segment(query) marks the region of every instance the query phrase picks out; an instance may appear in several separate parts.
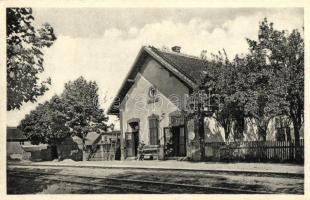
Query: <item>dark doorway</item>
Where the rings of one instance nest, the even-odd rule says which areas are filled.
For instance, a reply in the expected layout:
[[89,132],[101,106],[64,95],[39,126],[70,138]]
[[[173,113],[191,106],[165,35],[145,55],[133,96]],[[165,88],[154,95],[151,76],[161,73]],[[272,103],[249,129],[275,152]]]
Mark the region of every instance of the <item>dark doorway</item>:
[[186,156],[186,139],[185,135],[184,126],[175,126],[169,129],[168,131],[166,128],[165,135],[165,143],[166,149],[165,149],[167,158],[168,157],[179,157]]
[[138,149],[139,143],[139,132],[137,131],[135,132],[133,132],[134,147],[134,156],[137,156]]
[[129,124],[132,130],[132,132],[128,134],[132,135],[130,137],[130,141],[128,141],[127,148],[128,148],[127,155],[128,156],[137,156],[138,152],[139,140],[139,122],[130,122]]

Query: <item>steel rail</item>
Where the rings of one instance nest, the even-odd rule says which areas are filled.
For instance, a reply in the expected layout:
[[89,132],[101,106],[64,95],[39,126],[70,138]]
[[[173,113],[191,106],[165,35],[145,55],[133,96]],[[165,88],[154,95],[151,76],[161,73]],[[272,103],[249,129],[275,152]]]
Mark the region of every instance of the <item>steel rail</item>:
[[[174,188],[178,187],[182,187],[188,189],[192,188],[202,190],[210,193],[215,193],[215,191],[226,192],[232,193],[235,194],[271,194],[270,192],[266,192],[249,190],[230,188],[218,187],[187,184],[173,183],[158,181],[143,180],[127,179],[120,178],[104,177],[99,177],[83,176],[79,175],[59,174],[55,174],[43,172],[39,172],[15,170],[18,173],[23,172],[36,174],[41,175],[49,175],[53,176],[54,175],[70,177],[85,178],[89,179],[106,180],[122,182],[141,184],[146,184],[164,186],[169,186]],[[10,172],[15,171],[14,170],[9,170],[9,172],[12,171]],[[154,192],[149,190],[148,192]]]
[[[110,185],[99,183],[91,183],[75,181],[70,180],[66,180],[54,178],[40,177],[36,177],[41,180],[45,180],[61,182],[80,185],[94,186],[98,186],[102,187],[115,189],[122,190],[133,191],[145,194],[165,194],[163,193],[151,190],[142,189],[125,187],[121,186]],[[17,174],[12,173],[11,175],[17,177],[31,179],[33,179],[33,176],[29,176],[25,175]],[[46,175],[45,173],[36,173],[34,174],[39,174]],[[61,174],[53,174],[54,175],[63,175]],[[53,175],[51,174],[49,174],[49,175]],[[87,178],[86,176],[85,178]]]

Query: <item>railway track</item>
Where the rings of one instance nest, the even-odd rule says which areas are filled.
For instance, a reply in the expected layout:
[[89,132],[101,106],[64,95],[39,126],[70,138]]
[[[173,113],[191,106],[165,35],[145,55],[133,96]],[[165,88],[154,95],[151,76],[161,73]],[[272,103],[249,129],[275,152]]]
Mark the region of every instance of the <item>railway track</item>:
[[43,180],[53,181],[79,185],[84,186],[89,186],[106,188],[110,188],[119,191],[119,193],[129,193],[152,194],[157,194],[180,193],[187,194],[185,193],[208,194],[268,194],[268,192],[262,192],[250,190],[245,190],[241,189],[218,187],[214,187],[199,185],[187,184],[173,183],[151,180],[141,180],[129,179],[110,177],[98,177],[84,176],[64,174],[54,173],[40,172],[20,170],[8,170],[8,175],[13,177],[17,177],[31,179],[37,178]]
[[[148,194],[154,194],[152,193],[158,194],[162,194],[160,193],[155,191],[155,192],[150,190],[144,189],[133,188],[125,187],[121,186],[111,185],[100,183],[88,182],[75,180],[54,178],[50,177],[36,177],[37,179],[45,181],[50,181],[62,183],[71,184],[81,186],[86,186],[97,187],[116,190],[117,192],[124,193],[129,193]],[[18,173],[15,172],[11,173],[10,171],[10,176],[15,177],[16,177],[34,180],[34,177],[30,175],[25,175]],[[32,175],[34,174],[46,176],[46,173],[31,173]],[[62,175],[56,175],[59,176],[64,176]],[[51,175],[53,174],[48,174]]]
[[50,165],[46,164],[42,165],[38,164],[33,165],[31,164],[10,164],[9,162],[8,166],[15,167],[43,167],[64,168],[80,168],[101,169],[126,169],[135,170],[156,171],[160,170],[163,171],[179,171],[192,172],[213,173],[220,174],[237,175],[235,174],[241,175],[252,176],[252,175],[256,176],[271,177],[276,177],[297,178],[304,178],[304,174],[294,173],[290,173],[270,172],[266,172],[246,171],[237,171],[217,170],[201,170],[183,169],[179,169],[159,168],[160,169],[155,168],[131,167],[125,166],[127,167],[106,166],[86,166],[66,165]]

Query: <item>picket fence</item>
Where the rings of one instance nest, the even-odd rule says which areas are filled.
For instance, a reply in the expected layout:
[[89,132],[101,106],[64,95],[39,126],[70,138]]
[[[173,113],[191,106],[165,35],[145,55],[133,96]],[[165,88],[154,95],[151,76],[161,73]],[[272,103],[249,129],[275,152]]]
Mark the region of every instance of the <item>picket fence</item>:
[[303,163],[304,159],[304,141],[302,138],[299,142],[299,145],[296,145],[295,141],[254,141],[232,142],[211,142],[205,143],[205,161],[227,161],[229,162],[234,161],[257,162],[294,162]]

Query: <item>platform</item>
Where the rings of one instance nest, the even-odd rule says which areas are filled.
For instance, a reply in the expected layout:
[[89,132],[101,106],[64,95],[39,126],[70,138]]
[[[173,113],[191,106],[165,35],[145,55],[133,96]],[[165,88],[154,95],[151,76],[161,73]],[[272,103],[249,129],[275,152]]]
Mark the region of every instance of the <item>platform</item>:
[[186,170],[209,171],[227,172],[258,173],[268,173],[291,174],[295,174],[304,175],[304,166],[295,164],[264,163],[229,163],[207,162],[198,162],[178,161],[174,160],[160,161],[138,161],[134,160],[126,161],[75,161],[69,160],[59,161],[53,160],[55,161],[35,162],[26,161],[22,162],[10,162],[7,164],[19,164],[32,165],[59,166],[78,167],[113,168],[149,169],[174,170]]

